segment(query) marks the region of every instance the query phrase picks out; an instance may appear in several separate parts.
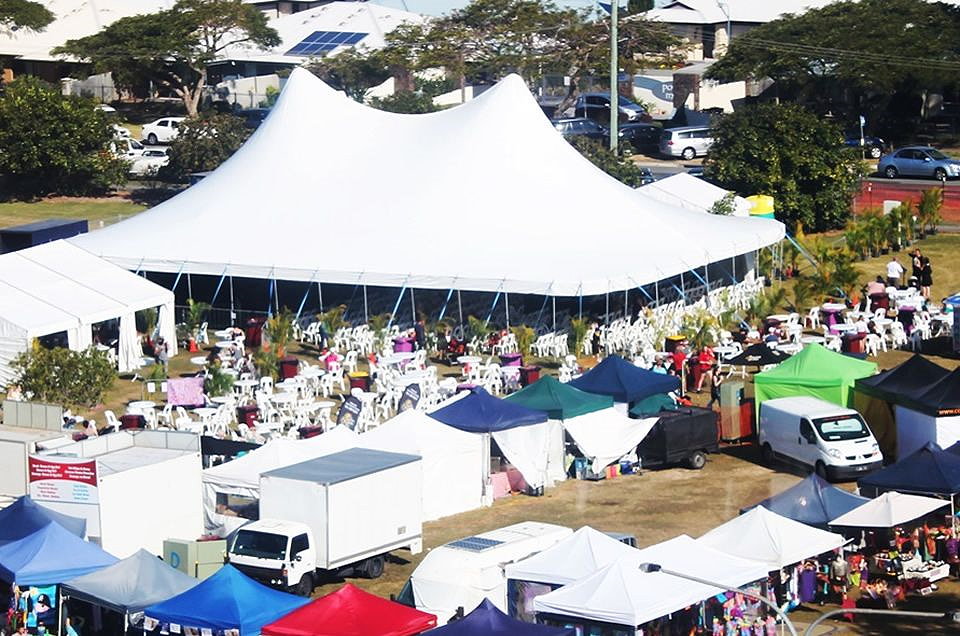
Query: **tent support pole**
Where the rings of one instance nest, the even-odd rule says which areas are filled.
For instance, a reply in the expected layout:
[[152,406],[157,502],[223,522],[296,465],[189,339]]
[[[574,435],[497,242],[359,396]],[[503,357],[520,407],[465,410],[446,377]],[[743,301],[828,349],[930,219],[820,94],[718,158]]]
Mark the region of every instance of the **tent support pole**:
[[578,290],[578,319],[582,319],[583,300],[582,291],[582,284]]
[[551,300],[553,300],[553,330],[556,331],[557,329],[557,296],[550,296]]
[[[364,321],[365,323],[369,321],[368,312],[368,305],[367,288],[364,284],[362,290],[363,294],[364,310]],[[396,313],[396,307],[393,312]],[[402,296],[402,289],[401,291],[401,298]],[[391,321],[392,323],[392,316]]]
[[451,288],[449,291],[445,301],[441,308],[440,312],[437,319],[438,322],[442,321],[446,312],[448,305],[454,291],[454,288]]
[[410,294],[411,308],[413,323],[416,324],[417,320],[415,301],[414,290],[411,286],[410,290]]
[[306,302],[308,298],[312,285],[312,277],[307,285],[305,292],[297,311],[296,315],[296,319],[299,320]]
[[604,325],[609,327],[609,315],[610,311],[609,300],[609,291],[605,293],[605,308]]
[[230,276],[229,279],[230,306],[230,321],[233,325],[235,318],[234,293],[233,280],[232,276]]
[[462,299],[461,292],[458,288],[457,293],[458,310],[459,316],[459,324],[462,325],[463,323]]
[[630,316],[629,307],[629,290],[625,288],[624,293],[624,318],[629,320],[633,316]]
[[322,289],[322,285],[323,284],[318,281],[317,285],[318,285],[319,310],[322,314],[323,310],[323,302]]
[[737,282],[736,277],[736,256],[731,257],[732,267],[733,282],[735,283]]
[[660,302],[659,297],[659,281],[655,281],[655,306],[659,306]]
[[[390,315],[387,325],[387,330],[393,325],[400,303],[402,302],[403,296],[407,288],[405,284],[401,289],[393,309]],[[366,317],[366,311],[365,312],[365,319]],[[366,289],[364,286],[364,292]]]
[[501,291],[498,290],[495,295],[492,305],[489,311],[484,324],[487,325],[492,317],[494,311],[499,301],[501,295]]
[[57,621],[56,634],[62,634],[63,632],[62,626],[64,622],[63,615],[63,601],[62,586],[57,584],[56,603],[57,601]]
[[226,267],[218,283],[217,287],[211,300],[211,306],[214,305],[219,294],[223,284],[226,277]]
[[273,281],[274,285],[274,304],[275,312],[279,315],[279,289],[276,277],[274,277]]
[[176,292],[176,290],[179,284],[179,282],[183,273],[183,268],[184,266],[183,263],[177,273],[172,289],[172,291]]
[[187,280],[188,293],[188,297],[192,299],[193,298],[192,289],[192,281],[190,272],[187,272],[186,276]]
[[510,326],[509,302],[509,293],[504,291],[505,305],[505,314],[506,326],[509,330]]
[[680,274],[680,292],[683,299],[684,305],[686,305],[686,301],[687,299],[685,291],[684,273],[682,271]]

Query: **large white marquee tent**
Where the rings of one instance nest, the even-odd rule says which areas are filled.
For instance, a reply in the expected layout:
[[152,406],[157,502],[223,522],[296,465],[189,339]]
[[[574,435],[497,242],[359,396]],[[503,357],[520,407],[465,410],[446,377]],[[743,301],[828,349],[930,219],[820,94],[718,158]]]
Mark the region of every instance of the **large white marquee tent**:
[[[595,168],[553,129],[519,76],[510,76],[465,105],[426,115],[402,115],[376,110],[346,98],[303,69],[295,69],[270,116],[234,156],[196,186],[138,216],[71,240],[86,249],[131,270],[343,284],[575,296],[627,290],[754,251],[781,240],[785,230],[778,221],[710,216],[651,200]],[[564,256],[575,243],[576,258]]]
[[174,296],[171,291],[122,269],[64,241],[56,241],[0,256],[0,387],[11,381],[13,374],[8,364],[20,353],[28,349],[32,339],[66,331],[69,349],[83,350],[92,344],[91,325],[119,317],[118,369],[123,372],[138,368],[142,360],[142,351],[135,324],[135,311],[159,307],[159,332],[171,345],[176,354],[176,338],[174,318]]

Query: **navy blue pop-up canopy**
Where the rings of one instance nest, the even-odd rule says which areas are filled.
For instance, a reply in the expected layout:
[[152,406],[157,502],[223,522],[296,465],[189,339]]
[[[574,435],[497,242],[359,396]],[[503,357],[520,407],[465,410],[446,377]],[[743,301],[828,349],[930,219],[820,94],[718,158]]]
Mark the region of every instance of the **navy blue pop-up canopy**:
[[740,512],[743,513],[757,506],[761,506],[782,516],[816,527],[825,528],[830,521],[866,503],[869,499],[854,494],[832,485],[812,472],[808,477],[791,487]]
[[241,636],[259,634],[263,626],[310,602],[309,599],[278,591],[261,584],[248,577],[231,565],[226,565],[214,574],[187,591],[174,597],[146,608],[144,612],[145,616],[162,624],[171,624],[187,627],[216,630],[237,629]]
[[611,355],[601,361],[598,365],[570,383],[574,387],[586,392],[611,396],[616,402],[633,402],[653,395],[677,390],[680,385],[679,378],[643,369],[634,365],[617,355]]
[[545,422],[548,418],[546,412],[533,410],[492,396],[482,388],[476,387],[471,390],[469,395],[459,399],[444,407],[432,412],[429,416],[445,424],[464,431],[476,433],[490,433]]
[[58,523],[74,535],[84,538],[86,530],[86,520],[61,513],[39,505],[28,496],[22,496],[9,506],[0,511],[0,545],[26,537],[50,523]]
[[498,609],[489,599],[484,599],[477,608],[460,620],[430,631],[429,635],[444,636],[574,636],[575,632],[573,629],[554,627],[523,622],[510,617]]
[[896,491],[917,494],[954,495],[960,494],[960,457],[952,453],[943,450],[932,444],[927,444],[925,447],[891,465],[858,480],[858,485],[862,493],[875,496],[887,491]]
[[49,523],[25,537],[0,545],[0,580],[23,585],[54,585],[116,563],[117,559],[103,550],[98,545],[84,540],[69,531],[58,523]]

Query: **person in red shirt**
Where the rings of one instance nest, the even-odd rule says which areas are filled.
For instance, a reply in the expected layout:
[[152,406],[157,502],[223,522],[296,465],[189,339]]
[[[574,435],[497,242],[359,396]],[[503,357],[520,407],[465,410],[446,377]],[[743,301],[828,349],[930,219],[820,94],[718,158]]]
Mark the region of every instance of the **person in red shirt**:
[[702,385],[705,379],[708,376],[716,361],[716,357],[712,348],[708,346],[703,346],[698,353],[697,361],[700,373],[697,384],[696,391],[699,394],[702,390]]

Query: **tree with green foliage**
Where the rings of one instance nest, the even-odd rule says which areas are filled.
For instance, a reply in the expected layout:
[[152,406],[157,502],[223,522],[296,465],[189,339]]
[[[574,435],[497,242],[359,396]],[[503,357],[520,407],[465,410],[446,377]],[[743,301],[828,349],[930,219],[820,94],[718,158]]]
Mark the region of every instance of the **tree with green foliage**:
[[62,405],[67,408],[92,407],[102,403],[105,393],[112,385],[117,376],[115,365],[109,359],[106,353],[91,347],[84,351],[74,351],[64,348],[47,349],[35,343],[30,349],[16,357],[11,365],[16,375],[16,382],[32,400]]
[[388,96],[371,100],[371,105],[375,108],[390,112],[410,114],[421,114],[433,112],[441,109],[433,103],[433,99],[429,96],[424,94],[411,91],[399,91]]
[[356,101],[363,102],[369,90],[390,78],[390,72],[383,54],[381,50],[373,50],[350,48],[340,51],[335,55],[314,59],[306,66],[311,72],[335,89],[343,92]]
[[623,183],[632,187],[638,187],[644,184],[645,175],[644,170],[631,159],[632,154],[626,144],[619,145],[616,152],[610,150],[608,146],[595,140],[580,136],[576,136],[569,141],[580,153],[597,167]]
[[200,118],[188,120],[182,123],[178,135],[171,144],[168,151],[170,162],[159,171],[160,178],[175,181],[183,181],[192,173],[214,170],[225,161],[244,144],[251,133],[242,119],[232,114],[206,114]]
[[125,182],[127,165],[112,153],[113,134],[102,111],[96,109],[92,100],[75,96],[64,96],[58,88],[30,76],[23,76],[6,85],[0,97],[0,174],[6,177],[5,191],[17,197],[30,198],[50,194],[73,195],[95,195],[104,193],[113,186]]
[[955,84],[960,76],[960,8],[943,3],[920,0],[863,0],[837,2],[796,15],[788,15],[755,28],[733,40],[727,53],[707,70],[706,78],[723,81],[768,78],[775,80],[777,94],[809,105],[819,112],[846,115],[849,121],[855,121],[857,115],[864,114],[874,130],[886,129],[896,135],[898,126],[883,119],[903,120],[905,116],[921,115],[924,91],[937,91]]
[[0,0],[0,27],[7,29],[27,29],[36,31],[44,28],[54,20],[55,16],[41,3],[28,0]]
[[713,133],[714,142],[703,166],[718,184],[741,195],[768,194],[775,198],[776,217],[792,228],[799,222],[805,230],[819,231],[842,227],[850,214],[851,203],[863,171],[860,161],[843,147],[841,132],[837,127],[801,107],[791,104],[762,104],[749,107],[721,117],[715,123]]
[[268,25],[266,16],[255,6],[239,0],[178,0],[170,10],[121,18],[94,35],[67,42],[53,52],[91,61],[96,72],[111,72],[115,82],[122,86],[136,86],[149,80],[181,97],[188,116],[196,116],[206,82],[207,66],[229,47],[245,45],[267,48],[280,44],[279,35]]

